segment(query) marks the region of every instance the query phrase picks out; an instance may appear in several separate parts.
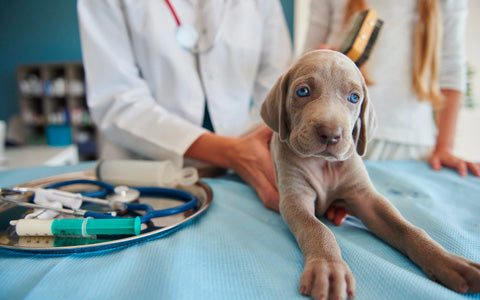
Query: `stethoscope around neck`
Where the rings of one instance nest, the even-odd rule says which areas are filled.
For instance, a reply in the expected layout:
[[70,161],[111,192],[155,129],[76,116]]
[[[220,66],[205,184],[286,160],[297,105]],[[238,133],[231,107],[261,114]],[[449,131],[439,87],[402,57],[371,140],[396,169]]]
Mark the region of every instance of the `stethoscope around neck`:
[[195,54],[202,52],[206,52],[212,49],[215,44],[217,39],[220,34],[221,28],[221,24],[223,20],[225,6],[225,2],[223,4],[220,21],[216,29],[216,32],[212,41],[210,44],[202,48],[199,47],[199,34],[193,25],[186,23],[182,23],[179,18],[173,6],[169,0],[165,0],[166,3],[171,13],[174,18],[177,25],[177,29],[175,34],[177,42],[181,47]]

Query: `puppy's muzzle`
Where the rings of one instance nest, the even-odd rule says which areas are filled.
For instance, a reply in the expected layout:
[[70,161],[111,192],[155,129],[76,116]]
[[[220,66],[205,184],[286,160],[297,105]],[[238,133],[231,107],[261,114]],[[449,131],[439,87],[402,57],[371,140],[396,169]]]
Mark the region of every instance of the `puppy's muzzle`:
[[320,126],[316,126],[316,132],[320,143],[326,145],[326,146],[331,145],[335,145],[342,140],[342,128],[340,127],[333,127],[318,125]]

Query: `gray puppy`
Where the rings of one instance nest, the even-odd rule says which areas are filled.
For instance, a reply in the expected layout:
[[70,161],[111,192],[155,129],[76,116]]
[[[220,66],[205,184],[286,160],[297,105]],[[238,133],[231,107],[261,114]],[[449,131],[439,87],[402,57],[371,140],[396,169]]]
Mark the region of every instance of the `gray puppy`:
[[376,191],[370,180],[361,158],[366,151],[367,139],[372,133],[374,127],[374,115],[369,100],[365,80],[354,63],[343,54],[328,50],[317,50],[305,54],[279,79],[268,95],[262,107],[261,115],[268,126],[275,132],[271,142],[272,157],[275,165],[276,179],[280,195],[280,213],[296,239],[302,251],[305,266],[300,279],[299,291],[316,299],[343,299],[354,297],[355,281],[349,268],[342,258],[340,249],[333,234],[317,217],[323,215],[331,205],[344,207],[349,214],[360,219],[368,229],[407,256],[415,263],[433,280],[438,281],[456,292],[480,292],[480,264],[449,253],[423,231],[406,221],[389,201]]

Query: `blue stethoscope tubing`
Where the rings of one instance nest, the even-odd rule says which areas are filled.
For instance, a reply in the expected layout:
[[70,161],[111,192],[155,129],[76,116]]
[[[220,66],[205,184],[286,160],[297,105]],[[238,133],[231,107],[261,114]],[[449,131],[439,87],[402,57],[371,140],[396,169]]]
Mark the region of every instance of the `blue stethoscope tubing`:
[[[144,223],[148,222],[153,218],[164,217],[184,212],[194,208],[198,202],[198,198],[193,194],[183,190],[169,188],[155,187],[129,187],[138,191],[141,196],[146,196],[179,200],[185,202],[184,204],[169,208],[159,210],[155,210],[151,205],[143,203],[132,203],[122,202],[126,207],[128,211],[136,211],[140,210],[145,211],[145,214],[140,217],[141,222]],[[86,184],[100,187],[102,190],[90,192],[79,192],[84,196],[100,198],[114,192],[115,186],[102,181],[96,180],[79,179],[77,180],[72,180],[64,181],[46,186],[45,189],[54,189],[71,185],[80,184]],[[85,217],[100,218],[118,218],[109,214],[90,211],[85,211]]]

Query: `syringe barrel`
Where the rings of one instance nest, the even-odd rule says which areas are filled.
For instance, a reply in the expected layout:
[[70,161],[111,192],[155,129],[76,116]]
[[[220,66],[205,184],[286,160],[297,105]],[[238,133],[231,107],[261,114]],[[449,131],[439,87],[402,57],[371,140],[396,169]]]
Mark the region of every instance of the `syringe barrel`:
[[134,218],[120,218],[98,219],[89,218],[85,219],[63,219],[55,220],[52,224],[52,231],[54,235],[63,236],[75,235],[78,236],[105,235],[139,235],[141,227],[140,217]]

